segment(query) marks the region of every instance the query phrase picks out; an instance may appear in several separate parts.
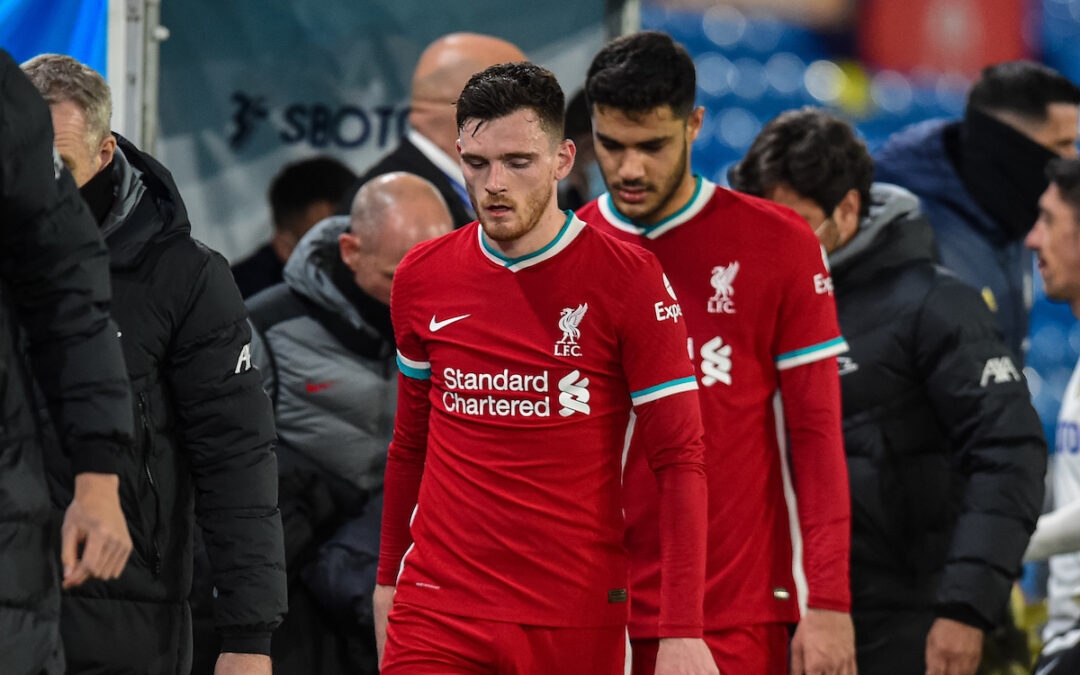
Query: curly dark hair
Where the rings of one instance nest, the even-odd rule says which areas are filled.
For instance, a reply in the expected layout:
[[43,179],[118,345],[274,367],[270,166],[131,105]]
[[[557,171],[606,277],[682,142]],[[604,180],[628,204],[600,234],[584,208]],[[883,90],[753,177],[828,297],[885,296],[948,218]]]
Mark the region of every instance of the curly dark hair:
[[1045,122],[1047,118],[1047,106],[1053,103],[1080,105],[1080,89],[1069,80],[1048,66],[1030,61],[1019,60],[1000,63],[985,67],[969,92],[967,106],[987,113],[1004,112],[1012,113],[1037,122]]
[[562,140],[565,121],[565,97],[559,83],[550,71],[529,62],[518,62],[494,65],[471,77],[458,98],[456,112],[457,126],[460,131],[468,119],[489,121],[509,115],[521,109],[531,109],[537,113],[542,128],[554,139]]
[[692,59],[684,47],[674,41],[669,35],[656,31],[644,31],[616,38],[606,45],[594,58],[587,72],[586,93],[590,108],[595,105],[608,106],[625,112],[642,113],[664,105],[669,105],[677,118],[686,119],[693,110],[696,90],[696,69]]
[[745,157],[729,170],[728,178],[732,188],[759,197],[775,186],[785,183],[802,196],[814,202],[830,215],[850,189],[857,189],[861,201],[860,217],[868,214],[870,203],[870,189],[873,177],[873,161],[863,141],[858,138],[850,125],[819,108],[806,107],[782,113],[767,124],[754,141]]

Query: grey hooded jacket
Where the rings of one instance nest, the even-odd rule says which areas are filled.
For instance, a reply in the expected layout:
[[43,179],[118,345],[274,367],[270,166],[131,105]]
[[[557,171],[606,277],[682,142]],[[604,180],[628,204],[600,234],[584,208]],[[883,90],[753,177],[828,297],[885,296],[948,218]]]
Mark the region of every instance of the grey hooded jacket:
[[397,374],[394,346],[389,334],[384,336],[363,314],[351,294],[361,293],[355,286],[341,290],[352,279],[342,280],[338,236],[348,228],[348,216],[324,219],[301,240],[285,267],[285,281],[254,296],[248,303],[254,330],[251,355],[254,365],[263,373],[264,388],[273,401],[279,441],[278,449],[281,474],[296,470],[316,472],[333,483],[332,491],[359,507],[371,492],[381,490],[387,449],[391,438],[396,400]]

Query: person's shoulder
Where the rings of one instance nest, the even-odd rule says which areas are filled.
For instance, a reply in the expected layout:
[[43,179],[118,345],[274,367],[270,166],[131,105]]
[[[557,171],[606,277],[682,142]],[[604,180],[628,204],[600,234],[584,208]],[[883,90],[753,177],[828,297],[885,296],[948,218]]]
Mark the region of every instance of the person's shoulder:
[[412,276],[422,273],[437,273],[461,262],[462,257],[475,245],[479,223],[475,222],[441,236],[418,243],[404,256],[395,273],[395,281],[403,275]]
[[582,231],[583,242],[590,247],[590,257],[596,260],[598,265],[604,265],[605,261],[621,270],[630,271],[648,268],[660,269],[660,264],[656,256],[642,246],[637,238],[624,238],[620,233],[599,227],[590,226],[588,222]]
[[810,225],[792,209],[769,200],[718,186],[711,205],[713,215],[739,223],[741,229],[753,236],[777,243],[777,239],[802,242],[816,247],[820,245]]

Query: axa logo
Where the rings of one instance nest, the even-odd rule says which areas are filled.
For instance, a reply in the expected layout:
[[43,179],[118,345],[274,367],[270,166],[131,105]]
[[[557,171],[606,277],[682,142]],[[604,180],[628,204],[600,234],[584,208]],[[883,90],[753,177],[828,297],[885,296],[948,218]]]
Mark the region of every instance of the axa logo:
[[702,374],[701,383],[707,387],[712,386],[718,383],[722,383],[730,386],[732,382],[731,372],[732,368],[732,346],[724,343],[721,337],[716,336],[704,344],[700,350],[700,370]]
[[590,394],[588,388],[590,380],[586,377],[582,377],[580,371],[575,370],[559,380],[558,387],[560,391],[559,400],[561,407],[559,414],[565,418],[577,413],[588,415],[591,411],[589,404]]
[[839,376],[842,376],[853,373],[859,370],[859,364],[852,358],[848,356],[838,356],[837,359]]
[[725,266],[717,266],[712,269],[710,283],[714,290],[714,294],[708,301],[708,312],[713,313],[734,314],[736,311],[732,297],[734,293],[733,283],[740,266],[737,260]]
[[239,374],[252,368],[251,361],[250,343],[246,343],[242,348],[238,358],[234,372],[234,374]]
[[1010,356],[1002,356],[988,359],[984,367],[980,381],[980,385],[985,388],[989,383],[998,384],[1021,381],[1021,377]]
[[565,308],[561,310],[558,326],[563,333],[563,337],[555,343],[554,356],[569,356],[580,357],[582,353],[578,342],[581,336],[580,325],[584,316],[588,309],[588,304],[584,303],[575,308]]

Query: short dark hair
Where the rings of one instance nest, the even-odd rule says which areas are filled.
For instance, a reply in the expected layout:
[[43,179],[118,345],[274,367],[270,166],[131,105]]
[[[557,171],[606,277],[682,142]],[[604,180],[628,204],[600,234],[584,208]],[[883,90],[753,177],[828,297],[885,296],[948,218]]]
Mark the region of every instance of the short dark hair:
[[537,113],[541,127],[554,139],[563,140],[565,117],[565,99],[564,94],[555,76],[546,69],[528,62],[515,62],[494,65],[471,77],[458,98],[456,113],[457,126],[460,131],[468,119],[490,121],[504,117],[522,109],[530,109]]
[[273,179],[267,192],[275,230],[290,230],[294,228],[294,220],[301,216],[311,204],[322,201],[330,202],[335,207],[344,199],[357,180],[356,174],[343,163],[329,156],[320,156],[288,163]]
[[1080,88],[1048,66],[1030,61],[1020,60],[999,63],[984,68],[968,94],[968,107],[987,113],[1011,113],[1036,122],[1044,122],[1047,118],[1047,106],[1053,103],[1080,105]]
[[851,125],[818,108],[806,107],[799,110],[786,111],[767,123],[751,146],[746,156],[729,170],[729,182],[734,189],[763,198],[765,192],[784,182],[802,196],[815,202],[828,216],[851,189],[857,190],[861,200],[860,215],[865,216],[869,212],[871,187],[873,176],[873,162],[864,142],[857,137]]
[[587,136],[591,137],[592,133],[591,115],[583,88],[579,89],[570,99],[566,106],[565,132],[567,137],[573,139],[578,137]]
[[1080,224],[1080,160],[1074,159],[1054,158],[1048,164],[1046,170],[1047,177],[1051,183],[1057,186],[1064,201],[1072,207],[1077,217],[1078,224]]
[[608,106],[628,113],[641,113],[666,105],[670,106],[675,116],[684,119],[693,111],[696,91],[696,69],[692,59],[684,47],[673,40],[669,35],[656,31],[644,31],[617,38],[609,43],[596,54],[587,72],[586,93],[590,107],[597,105]]

